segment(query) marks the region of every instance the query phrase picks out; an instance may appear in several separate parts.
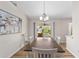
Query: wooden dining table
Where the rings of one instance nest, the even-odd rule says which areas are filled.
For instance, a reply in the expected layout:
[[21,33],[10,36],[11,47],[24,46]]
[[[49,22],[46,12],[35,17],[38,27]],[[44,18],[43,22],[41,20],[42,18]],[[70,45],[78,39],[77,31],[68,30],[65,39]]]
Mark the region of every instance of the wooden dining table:
[[44,49],[50,49],[57,48],[59,50],[57,51],[61,53],[65,52],[62,47],[58,44],[57,43],[54,39],[50,38],[38,38],[35,40],[34,41],[32,45],[32,47]]

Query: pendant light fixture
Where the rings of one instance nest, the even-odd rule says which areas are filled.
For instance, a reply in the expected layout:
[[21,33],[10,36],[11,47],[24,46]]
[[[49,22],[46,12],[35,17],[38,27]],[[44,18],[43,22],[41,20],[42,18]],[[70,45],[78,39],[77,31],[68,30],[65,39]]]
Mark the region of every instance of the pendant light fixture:
[[46,13],[45,6],[45,1],[43,1],[43,13],[40,18],[40,20],[44,21],[44,22],[48,20],[49,20],[49,18]]

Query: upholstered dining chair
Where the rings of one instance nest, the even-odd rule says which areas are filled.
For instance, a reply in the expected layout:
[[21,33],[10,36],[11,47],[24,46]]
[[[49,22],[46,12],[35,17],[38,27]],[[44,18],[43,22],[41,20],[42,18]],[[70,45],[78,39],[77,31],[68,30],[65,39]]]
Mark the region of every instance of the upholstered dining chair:
[[57,48],[49,49],[44,49],[32,47],[32,51],[34,59],[35,58],[55,58],[55,56],[56,58]]
[[59,45],[61,42],[61,37],[60,36],[56,36],[56,41]]

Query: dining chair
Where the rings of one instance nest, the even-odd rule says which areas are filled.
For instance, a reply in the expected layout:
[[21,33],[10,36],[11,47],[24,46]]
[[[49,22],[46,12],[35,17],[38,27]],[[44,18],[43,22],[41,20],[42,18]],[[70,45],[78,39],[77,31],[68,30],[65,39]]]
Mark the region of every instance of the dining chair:
[[61,37],[59,36],[56,37],[56,41],[59,45],[61,42]]
[[55,56],[56,58],[57,48],[49,49],[44,49],[32,47],[32,51],[34,59],[35,58],[55,58]]

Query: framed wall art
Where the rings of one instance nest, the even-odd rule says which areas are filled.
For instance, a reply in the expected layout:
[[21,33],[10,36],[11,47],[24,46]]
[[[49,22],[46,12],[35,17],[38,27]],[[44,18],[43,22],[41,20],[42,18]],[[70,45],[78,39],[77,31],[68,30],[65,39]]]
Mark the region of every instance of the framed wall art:
[[0,34],[7,34],[20,33],[22,30],[22,19],[8,12],[1,9],[0,10]]

